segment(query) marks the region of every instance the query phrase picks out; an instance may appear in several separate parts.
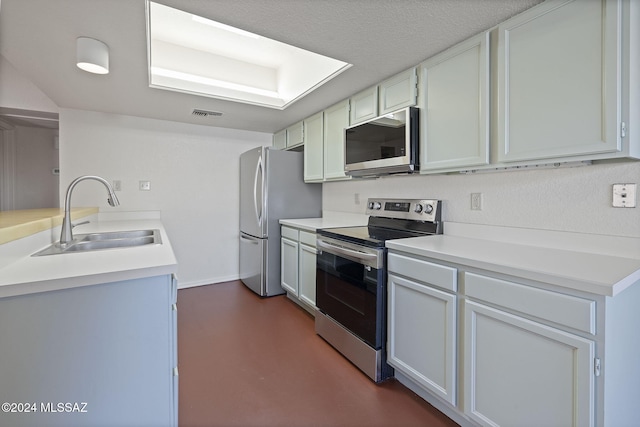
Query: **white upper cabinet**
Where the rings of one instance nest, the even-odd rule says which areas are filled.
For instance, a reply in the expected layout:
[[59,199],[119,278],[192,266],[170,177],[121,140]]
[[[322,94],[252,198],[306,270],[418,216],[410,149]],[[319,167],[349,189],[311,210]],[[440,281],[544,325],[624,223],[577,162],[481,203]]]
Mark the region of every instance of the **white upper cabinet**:
[[373,87],[365,90],[355,95],[350,98],[350,125],[354,125],[374,118],[378,116],[378,86]]
[[273,148],[282,150],[301,146],[304,142],[303,121],[301,121],[293,125],[274,134],[273,139]]
[[349,124],[349,100],[347,99],[329,108],[324,111],[324,180],[346,179],[351,178],[345,175],[345,129]]
[[499,103],[498,132],[499,144],[498,161],[505,162],[559,158],[602,153],[614,153],[621,150],[621,70],[620,39],[622,2],[618,0],[550,0],[505,22],[498,27],[498,83]]
[[417,99],[417,72],[415,67],[386,80],[379,85],[379,102],[378,115],[383,115],[408,106],[412,106],[416,105]]
[[301,121],[291,126],[286,129],[287,136],[287,140],[286,144],[287,148],[291,148],[299,146],[303,144],[304,142],[303,126],[303,122]]
[[284,129],[274,134],[273,139],[273,148],[278,149],[285,149],[287,144],[287,133],[286,129]]
[[323,112],[320,112],[304,120],[304,139],[305,143],[304,154],[304,182],[322,182],[324,178],[324,129]]
[[489,164],[490,129],[489,125],[490,111],[489,93],[490,85],[489,32],[472,38],[424,62],[420,67],[420,84],[419,103],[421,114],[420,126],[421,130],[420,165],[421,171],[445,170]]

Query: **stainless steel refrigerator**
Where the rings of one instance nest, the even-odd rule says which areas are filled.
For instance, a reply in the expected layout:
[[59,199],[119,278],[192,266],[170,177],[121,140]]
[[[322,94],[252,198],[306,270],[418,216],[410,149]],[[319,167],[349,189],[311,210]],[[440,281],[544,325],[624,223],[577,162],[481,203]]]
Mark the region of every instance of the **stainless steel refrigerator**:
[[240,278],[245,285],[261,296],[271,296],[285,293],[281,286],[280,271],[280,219],[322,217],[322,184],[305,184],[303,178],[303,152],[297,152],[277,150],[266,147],[258,147],[240,155]]

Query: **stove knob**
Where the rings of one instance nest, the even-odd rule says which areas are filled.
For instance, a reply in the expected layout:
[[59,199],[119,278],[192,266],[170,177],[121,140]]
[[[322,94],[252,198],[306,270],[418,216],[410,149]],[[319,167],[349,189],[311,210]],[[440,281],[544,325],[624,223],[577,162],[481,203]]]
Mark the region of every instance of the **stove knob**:
[[418,213],[422,213],[423,209],[423,206],[420,204],[416,204],[416,206],[414,208],[414,212],[420,214]]
[[378,210],[382,209],[381,208],[381,203],[379,202],[374,202],[373,207],[373,209]]
[[433,211],[433,205],[430,204],[426,204],[424,210],[426,214],[431,214]]
[[372,210],[373,208],[374,210],[374,202],[369,202],[368,205],[368,209]]

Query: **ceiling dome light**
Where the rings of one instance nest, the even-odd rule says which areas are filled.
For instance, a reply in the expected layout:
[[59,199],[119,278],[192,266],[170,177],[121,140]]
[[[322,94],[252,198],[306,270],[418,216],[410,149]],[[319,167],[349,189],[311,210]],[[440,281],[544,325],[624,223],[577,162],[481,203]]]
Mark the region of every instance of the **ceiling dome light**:
[[86,37],[79,37],[77,40],[77,66],[81,69],[88,72],[98,74],[109,74],[109,50],[106,44],[98,40]]

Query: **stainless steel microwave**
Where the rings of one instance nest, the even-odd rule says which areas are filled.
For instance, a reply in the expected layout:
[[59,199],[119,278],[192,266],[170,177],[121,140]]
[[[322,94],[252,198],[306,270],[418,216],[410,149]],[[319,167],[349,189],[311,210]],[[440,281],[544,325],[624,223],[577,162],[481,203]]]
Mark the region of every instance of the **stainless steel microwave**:
[[345,174],[357,177],[377,176],[398,173],[412,173],[419,170],[419,118],[418,109],[414,107],[407,107],[400,110],[375,118],[363,123],[349,127],[345,129]]

